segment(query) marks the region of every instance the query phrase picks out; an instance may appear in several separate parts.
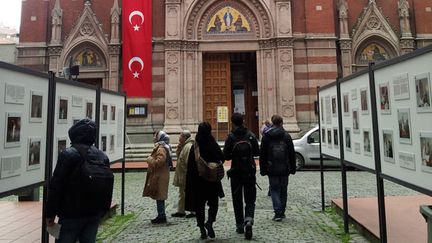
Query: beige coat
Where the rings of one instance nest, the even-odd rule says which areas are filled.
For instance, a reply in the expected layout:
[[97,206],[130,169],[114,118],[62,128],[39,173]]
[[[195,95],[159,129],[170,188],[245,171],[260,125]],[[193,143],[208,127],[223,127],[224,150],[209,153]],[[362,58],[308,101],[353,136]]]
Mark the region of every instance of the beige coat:
[[157,145],[153,150],[151,155],[147,158],[148,167],[146,180],[143,193],[143,197],[149,197],[155,200],[166,200],[168,196],[169,174],[169,169],[166,162],[167,155],[166,150],[163,145]]
[[187,166],[189,154],[190,150],[194,143],[194,141],[190,136],[185,142],[180,152],[178,155],[176,166],[175,174],[173,182],[173,185],[179,187],[185,187],[186,185],[186,180]]

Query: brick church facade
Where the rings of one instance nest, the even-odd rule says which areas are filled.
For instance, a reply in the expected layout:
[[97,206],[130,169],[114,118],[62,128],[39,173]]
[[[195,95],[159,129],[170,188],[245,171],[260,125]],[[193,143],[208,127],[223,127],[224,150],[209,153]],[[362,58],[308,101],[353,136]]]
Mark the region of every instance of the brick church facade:
[[[283,116],[285,129],[296,132],[317,122],[314,110],[317,87],[334,81],[338,77],[346,76],[367,66],[368,62],[386,60],[432,43],[432,2],[428,0],[217,0],[153,0],[153,41],[152,98],[128,97],[128,104],[147,107],[146,114],[142,116],[130,116],[127,120],[127,134],[133,143],[149,142],[148,138],[155,129],[163,129],[172,134],[177,134],[183,129],[196,131],[199,121],[207,120],[219,129],[218,138],[222,141],[229,128],[229,124],[216,122],[218,105],[228,107],[229,113],[235,111],[244,113],[247,125],[257,134],[261,121],[276,113]],[[63,76],[63,68],[72,63],[80,65],[79,81],[94,84],[99,84],[104,88],[120,92],[122,88],[121,46],[121,0],[27,0],[22,2],[20,41],[18,47],[18,64],[42,71],[53,71],[59,76]]]

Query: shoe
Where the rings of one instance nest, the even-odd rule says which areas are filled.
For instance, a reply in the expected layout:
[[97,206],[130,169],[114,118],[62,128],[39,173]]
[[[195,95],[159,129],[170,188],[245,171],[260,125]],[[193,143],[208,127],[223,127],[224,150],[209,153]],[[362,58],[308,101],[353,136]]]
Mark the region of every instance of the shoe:
[[282,219],[285,219],[286,217],[285,213],[282,213],[281,215]]
[[173,214],[170,215],[173,217],[181,217],[179,218],[184,217],[187,215],[184,213],[177,212]]
[[200,227],[200,231],[201,235],[200,234],[200,239],[207,239],[207,233],[205,228],[204,227]]
[[151,223],[154,224],[160,224],[165,223],[167,222],[166,217],[158,217],[160,216],[156,217],[156,218],[151,220]]
[[236,228],[236,232],[239,234],[244,234],[245,230],[244,232],[244,227],[243,226],[239,226]]
[[247,222],[245,228],[245,239],[247,240],[251,240],[252,238],[253,233],[252,232],[252,224],[251,222]]
[[207,229],[207,233],[210,238],[215,238],[215,234],[214,230],[212,226],[212,225],[213,224],[208,222],[204,225],[205,229]]
[[273,220],[278,222],[282,220],[282,218],[281,214],[277,213],[275,213],[275,217],[274,215]]
[[185,216],[187,218],[192,218],[197,216],[193,213],[190,213]]

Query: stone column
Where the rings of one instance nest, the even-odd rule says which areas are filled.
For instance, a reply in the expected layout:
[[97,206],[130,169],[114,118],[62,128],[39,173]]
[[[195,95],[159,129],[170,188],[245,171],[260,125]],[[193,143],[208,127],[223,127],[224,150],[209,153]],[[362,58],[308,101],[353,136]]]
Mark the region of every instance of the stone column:
[[107,65],[109,65],[109,70],[108,77],[109,81],[108,82],[108,89],[111,90],[115,91],[119,91],[119,87],[120,57],[121,45],[119,44],[110,44],[108,47],[109,55],[109,59]]
[[193,132],[197,130],[197,126],[200,120],[201,109],[199,111],[199,104],[202,98],[202,93],[200,88],[203,84],[198,80],[199,74],[198,70],[203,66],[199,62],[199,58],[198,47],[199,43],[190,41],[190,42],[183,42],[184,51],[183,58],[184,66],[183,75],[183,79],[181,91],[182,95],[180,105],[183,109],[181,124],[184,129],[187,129]]
[[341,39],[339,43],[340,43],[341,55],[341,61],[342,67],[343,77],[345,77],[351,74],[352,74],[352,41],[349,39]]
[[401,37],[400,42],[400,46],[401,54],[404,54],[410,52],[414,50],[414,38],[413,38],[410,26],[410,21],[409,4],[407,0],[399,0],[398,5],[399,14],[400,22]]
[[278,113],[277,104],[277,87],[275,77],[275,52],[274,48],[275,44],[274,41],[266,40],[261,40],[259,43],[260,50],[257,53],[257,75],[259,111],[259,116],[261,120],[270,119],[272,115]]

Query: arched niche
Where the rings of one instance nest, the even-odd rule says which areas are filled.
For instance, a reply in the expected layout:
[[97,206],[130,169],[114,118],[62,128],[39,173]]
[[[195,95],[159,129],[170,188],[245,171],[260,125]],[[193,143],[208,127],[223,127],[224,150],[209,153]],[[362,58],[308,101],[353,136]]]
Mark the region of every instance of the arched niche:
[[369,62],[373,62],[377,63],[388,60],[397,56],[398,54],[395,48],[389,43],[385,40],[381,38],[377,37],[372,37],[362,42],[358,47],[355,53],[354,58],[354,64],[355,70],[353,71],[358,71],[362,69],[367,67]]

